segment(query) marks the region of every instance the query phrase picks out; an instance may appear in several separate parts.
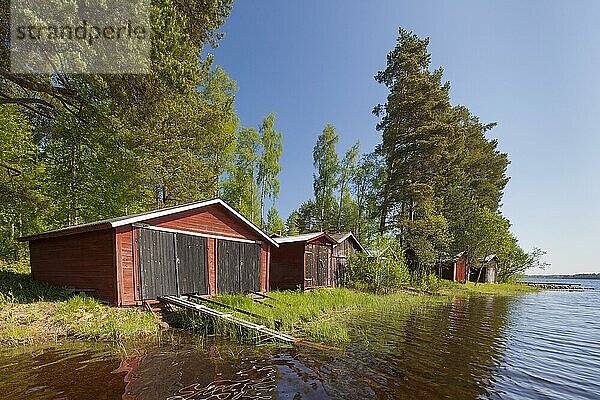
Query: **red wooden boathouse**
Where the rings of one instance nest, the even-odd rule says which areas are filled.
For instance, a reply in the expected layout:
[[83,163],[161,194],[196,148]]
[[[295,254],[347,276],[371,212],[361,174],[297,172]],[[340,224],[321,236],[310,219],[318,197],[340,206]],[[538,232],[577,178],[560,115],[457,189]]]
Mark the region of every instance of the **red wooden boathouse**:
[[29,242],[32,275],[34,279],[89,292],[93,296],[115,305],[133,305],[164,295],[235,293],[254,291],[267,291],[269,287],[269,261],[271,249],[279,247],[276,242],[222,200],[214,199],[144,213],[79,225],[21,238],[20,240]]
[[320,232],[300,235],[274,238],[280,247],[273,248],[271,253],[269,279],[270,278],[270,289],[297,289],[304,290],[319,287],[330,287],[334,285],[333,264],[333,247],[339,243],[325,232]]
[[438,276],[443,279],[459,282],[466,283],[468,274],[467,257],[467,252],[461,252],[455,256],[453,260],[445,262],[440,263],[438,270]]

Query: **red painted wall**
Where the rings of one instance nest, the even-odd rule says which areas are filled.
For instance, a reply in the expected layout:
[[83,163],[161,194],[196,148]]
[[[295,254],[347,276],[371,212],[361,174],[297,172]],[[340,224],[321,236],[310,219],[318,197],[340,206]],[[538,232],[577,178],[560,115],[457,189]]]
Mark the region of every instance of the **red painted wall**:
[[466,282],[466,256],[462,256],[456,260],[455,265],[455,281],[460,282]]
[[198,210],[192,210],[144,221],[143,223],[151,225],[200,233],[217,235],[235,238],[264,241],[265,239],[255,231],[247,226],[233,214],[223,207],[219,205],[211,205]]
[[64,236],[34,240],[29,242],[32,275],[34,279],[61,286],[73,287],[80,289],[95,289],[89,294],[100,299],[115,304],[117,300],[117,277],[115,244],[112,228],[102,230]]
[[[179,230],[233,238],[262,241],[260,267],[260,275],[261,291],[269,291],[268,268],[270,250],[272,246],[260,235],[255,231],[247,226],[233,214],[220,205],[211,205],[198,210],[193,210],[143,221],[144,224]],[[117,228],[116,245],[119,254],[118,271],[118,276],[122,277],[120,298],[119,305],[132,305],[139,301],[138,284],[137,243],[135,242],[136,230],[129,225]],[[218,247],[215,242],[219,239],[208,238],[207,246],[208,256],[208,268],[209,294],[213,295],[217,294],[217,271],[216,264]]]
[[304,260],[305,242],[297,242],[295,243],[288,243],[280,244],[279,248],[272,247],[270,256],[269,281],[270,290],[277,289],[281,290],[303,288],[304,280]]

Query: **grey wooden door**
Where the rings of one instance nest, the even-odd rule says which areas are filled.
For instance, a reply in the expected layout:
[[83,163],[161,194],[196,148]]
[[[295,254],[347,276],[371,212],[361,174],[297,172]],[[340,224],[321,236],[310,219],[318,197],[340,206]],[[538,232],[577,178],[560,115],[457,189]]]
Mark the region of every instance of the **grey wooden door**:
[[207,251],[207,240],[206,238],[182,234],[177,233],[175,239],[177,244],[176,249],[178,272],[177,270],[178,280],[178,289],[180,295],[187,294],[199,294],[203,295],[208,294]]
[[139,228],[138,233],[138,252],[140,283],[140,292],[142,300],[156,299],[158,296],[173,295],[179,296],[192,293],[203,294],[208,294],[207,273],[207,238],[178,233],[164,232],[151,229]]
[[329,247],[323,246],[318,246],[319,248],[318,272],[318,286],[329,286],[330,275],[331,267],[331,251]]
[[159,296],[164,295],[178,295],[177,284],[174,234],[147,229],[139,229],[138,234],[138,254],[140,278],[140,291],[142,300],[155,299]]
[[331,258],[331,249],[326,246],[315,244],[307,244],[306,249],[305,264],[305,288],[313,287],[328,286],[330,285]]
[[219,293],[244,293],[252,291],[260,291],[260,244],[248,243],[218,239],[217,248],[217,288]]

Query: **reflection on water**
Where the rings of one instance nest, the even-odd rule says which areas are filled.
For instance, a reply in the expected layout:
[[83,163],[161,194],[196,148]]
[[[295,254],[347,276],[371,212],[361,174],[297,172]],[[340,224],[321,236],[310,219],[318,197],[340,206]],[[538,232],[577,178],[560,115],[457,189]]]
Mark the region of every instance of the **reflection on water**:
[[600,313],[597,306],[600,295],[599,290],[595,292],[569,293],[558,292],[535,293],[517,297],[458,298],[435,301],[427,308],[380,315],[363,315],[355,320],[351,332],[352,342],[342,349],[327,351],[306,347],[247,346],[215,339],[200,344],[183,334],[174,342],[124,349],[104,344],[71,343],[41,348],[3,350],[0,354],[0,399],[234,399],[415,398],[427,399],[530,398],[600,398],[600,343]]

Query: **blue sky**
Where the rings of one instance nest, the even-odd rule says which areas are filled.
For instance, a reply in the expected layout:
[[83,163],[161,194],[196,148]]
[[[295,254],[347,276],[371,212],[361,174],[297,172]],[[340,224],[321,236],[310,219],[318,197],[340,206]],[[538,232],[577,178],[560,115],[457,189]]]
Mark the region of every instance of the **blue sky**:
[[450,80],[452,103],[465,105],[485,122],[499,122],[490,135],[498,138],[503,151],[508,152],[512,163],[508,172],[511,177],[503,202],[503,212],[513,223],[512,229],[525,249],[537,246],[547,251],[548,273],[566,273],[600,271],[595,249],[600,237],[600,191],[598,182],[600,138],[597,119],[600,114],[600,23],[600,1],[526,1],[294,1],[238,0],[223,30],[226,34],[219,47],[210,51],[239,86],[235,105],[244,126],[258,126],[263,117],[273,110],[277,114],[276,124],[284,138],[280,197],[276,204],[284,217],[312,194],[312,148],[325,123],[334,123],[340,136],[339,154],[359,139],[364,152],[371,151],[381,136],[374,128],[378,120],[370,113],[374,106],[385,101],[386,89],[374,82],[373,75],[385,66],[386,54],[394,47],[399,25],[429,39],[433,67],[444,66],[446,80]]

